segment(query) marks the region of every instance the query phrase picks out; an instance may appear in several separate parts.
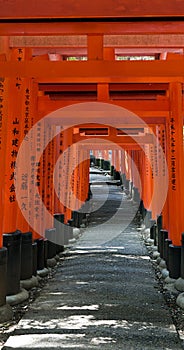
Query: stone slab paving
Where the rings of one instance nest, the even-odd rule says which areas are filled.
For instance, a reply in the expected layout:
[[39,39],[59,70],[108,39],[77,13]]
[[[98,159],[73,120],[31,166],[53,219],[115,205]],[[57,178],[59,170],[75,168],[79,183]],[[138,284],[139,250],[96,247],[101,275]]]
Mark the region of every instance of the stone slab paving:
[[[62,258],[54,278],[46,285],[39,296],[19,323],[14,333],[8,340],[2,350],[16,349],[20,350],[31,349],[47,350],[62,349],[68,350],[72,349],[95,350],[165,350],[182,349],[182,345],[172,321],[169,310],[154,278],[154,272],[145,248],[135,227],[132,223],[122,232],[121,226],[130,221],[133,203],[123,195],[120,188],[110,185],[110,193],[106,202],[99,210],[91,215],[90,225],[75,245],[65,252],[65,256]],[[110,211],[120,207],[116,220],[108,223]],[[103,190],[101,199],[98,193],[95,200],[103,202]]]

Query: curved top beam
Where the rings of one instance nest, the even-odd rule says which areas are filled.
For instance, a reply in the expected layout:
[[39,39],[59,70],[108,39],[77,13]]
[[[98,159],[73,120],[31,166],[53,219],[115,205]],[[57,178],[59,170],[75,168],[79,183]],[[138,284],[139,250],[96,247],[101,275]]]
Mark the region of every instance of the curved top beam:
[[0,0],[1,18],[17,19],[24,18],[32,19],[39,18],[93,18],[122,17],[127,18],[134,17],[162,17],[167,16],[178,17],[184,16],[184,8],[182,0],[168,0],[167,4],[158,0],[149,1],[145,0],[133,0],[129,1],[125,0],[103,0],[99,1],[73,0],[64,1],[58,0],[49,1],[51,0],[33,0],[27,3],[25,0]]

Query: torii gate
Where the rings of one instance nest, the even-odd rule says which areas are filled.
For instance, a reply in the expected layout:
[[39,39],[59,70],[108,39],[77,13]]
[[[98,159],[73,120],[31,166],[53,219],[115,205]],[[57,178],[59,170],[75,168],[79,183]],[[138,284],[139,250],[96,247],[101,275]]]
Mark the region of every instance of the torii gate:
[[[149,112],[149,116],[147,116],[147,121],[151,113],[151,124],[153,124],[153,118],[155,124],[160,123],[159,118],[165,118],[166,123],[167,143],[171,146],[167,148],[169,169],[170,167],[172,172],[170,185],[172,192],[172,199],[170,202],[170,210],[172,207],[171,203],[175,203],[175,207],[182,208],[182,199],[178,200],[182,195],[182,170],[180,165],[182,152],[182,121],[183,117],[182,100],[182,89],[184,61],[180,60],[178,65],[176,60],[145,62],[119,62],[111,60],[94,60],[98,55],[98,49],[95,45],[94,36],[92,41],[88,40],[88,46],[95,49],[95,57],[89,57],[89,61],[85,62],[69,62],[61,61],[54,62],[38,60],[34,61],[26,60],[26,55],[27,49],[13,49],[17,56],[16,60],[12,57],[10,61],[1,61],[0,75],[15,82],[16,93],[20,95],[20,103],[24,102],[21,93],[21,80],[25,83],[26,79],[32,87],[34,86],[32,93],[34,97],[38,87],[38,83],[45,81],[55,83],[61,81],[65,83],[78,82],[78,83],[91,82],[97,82],[98,100],[107,102],[109,97],[108,88],[110,82],[119,82],[139,83],[145,81],[149,83],[167,83],[169,87],[168,90],[169,96],[153,103],[159,107],[161,106],[161,111],[156,111],[156,116],[153,117],[154,111]],[[170,234],[175,244],[179,245],[183,225],[180,213],[181,209],[178,212],[178,220],[175,215],[174,223],[170,220]],[[6,79],[0,84],[3,84],[2,97],[4,100],[2,107],[3,114],[6,107],[6,101],[9,94],[5,88],[8,79]],[[24,98],[32,100],[27,87],[27,96],[25,88]],[[101,52],[103,47],[102,41],[99,47],[99,52]],[[12,110],[17,108],[12,100]],[[141,109],[145,110],[144,103],[141,102]],[[125,101],[125,106],[132,103]],[[89,52],[94,52],[94,49],[89,49]],[[39,109],[35,113],[39,115]],[[17,115],[14,111],[11,115]],[[148,103],[146,100],[147,108],[148,110]],[[11,121],[15,124],[15,119]],[[134,102],[134,106],[138,105]],[[165,117],[164,113],[168,114]],[[25,57],[23,61],[23,54]],[[47,78],[45,73],[47,71]],[[165,112],[162,110],[166,108]]]

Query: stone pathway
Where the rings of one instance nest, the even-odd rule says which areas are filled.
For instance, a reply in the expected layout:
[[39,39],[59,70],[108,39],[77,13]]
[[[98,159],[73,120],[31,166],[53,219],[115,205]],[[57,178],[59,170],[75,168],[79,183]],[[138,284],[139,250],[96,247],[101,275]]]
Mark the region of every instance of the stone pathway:
[[[3,350],[16,349],[20,350],[31,349],[48,350],[61,349],[70,350],[74,349],[93,350],[164,350],[183,349],[172,321],[169,310],[154,278],[154,272],[145,248],[135,227],[131,222],[135,209],[131,201],[122,193],[121,188],[114,185],[109,186],[109,195],[104,194],[104,185],[94,184],[92,189],[93,195],[92,207],[99,206],[98,211],[91,214],[89,226],[79,240],[71,249],[66,251],[61,261],[54,277],[44,288],[39,296],[19,323],[14,333],[5,344]],[[105,195],[107,199],[104,203]]]

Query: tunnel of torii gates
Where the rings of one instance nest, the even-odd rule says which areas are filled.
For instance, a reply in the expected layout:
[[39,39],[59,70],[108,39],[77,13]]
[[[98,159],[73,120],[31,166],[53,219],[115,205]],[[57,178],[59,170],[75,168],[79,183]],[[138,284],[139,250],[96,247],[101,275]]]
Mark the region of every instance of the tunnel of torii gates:
[[[53,214],[63,212],[65,224],[72,218],[72,212],[80,209],[81,205],[89,198],[89,182],[90,150],[97,157],[109,160],[109,150],[112,151],[111,164],[127,178],[138,191],[146,209],[151,212],[151,217],[154,221],[162,213],[162,228],[167,230],[174,246],[181,246],[181,235],[184,230],[183,135],[183,98],[184,60],[181,54],[172,54],[155,61],[116,61],[114,47],[103,47],[103,35],[95,34],[88,35],[87,42],[88,61],[71,61],[57,60],[56,54],[53,61],[47,54],[33,57],[31,47],[9,47],[5,30],[1,39],[0,72],[0,180],[1,191],[0,232],[0,246],[3,246],[3,234],[19,230],[23,232],[32,231],[34,240],[44,235],[45,229],[53,228]],[[59,163],[59,170],[54,181],[55,165]],[[168,193],[161,192],[164,185]],[[160,201],[162,195],[164,201],[161,208]],[[128,93],[121,98],[121,91]],[[21,146],[29,145],[21,152]],[[168,189],[167,186],[167,170],[168,172]]]

